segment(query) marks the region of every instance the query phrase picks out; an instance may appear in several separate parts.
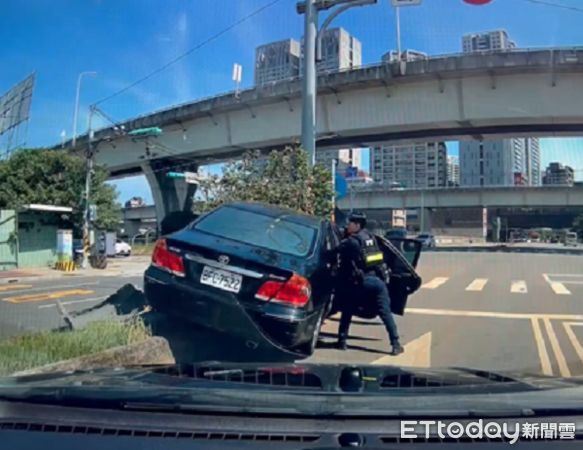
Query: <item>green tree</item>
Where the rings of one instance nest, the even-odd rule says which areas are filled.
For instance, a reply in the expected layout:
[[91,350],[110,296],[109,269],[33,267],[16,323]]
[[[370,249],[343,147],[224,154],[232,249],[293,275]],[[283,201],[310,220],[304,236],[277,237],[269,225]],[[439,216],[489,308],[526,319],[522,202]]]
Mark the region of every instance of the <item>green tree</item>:
[[225,166],[222,176],[212,176],[202,182],[199,188],[200,200],[195,203],[195,210],[202,212],[207,211],[227,202],[242,201],[255,201],[290,208],[303,213],[325,217],[331,216],[333,205],[332,201],[333,193],[332,180],[330,170],[318,165],[311,169],[308,163],[307,154],[299,148],[287,148],[280,151],[273,151],[266,157],[262,157],[259,152],[249,152],[240,160],[229,163]]
[[[72,219],[77,236],[81,232],[83,217],[83,194],[85,186],[85,160],[78,156],[73,155],[61,150],[29,149],[16,152],[9,159],[0,161],[0,208],[12,208],[17,209],[23,205],[34,203],[73,207]],[[117,193],[114,187],[106,183],[108,174],[103,167],[96,166],[92,179],[91,194],[91,202],[97,205],[97,217],[96,226],[101,229],[115,229],[119,222],[120,216],[120,206],[117,202]]]

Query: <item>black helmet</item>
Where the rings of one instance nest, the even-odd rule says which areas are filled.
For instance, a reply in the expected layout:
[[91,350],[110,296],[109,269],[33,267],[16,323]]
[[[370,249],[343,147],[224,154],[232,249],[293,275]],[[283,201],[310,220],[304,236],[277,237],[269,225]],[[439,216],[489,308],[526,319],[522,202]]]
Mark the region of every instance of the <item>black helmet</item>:
[[359,211],[352,211],[348,219],[349,222],[353,222],[358,224],[363,228],[366,226],[367,220],[366,214],[363,213]]

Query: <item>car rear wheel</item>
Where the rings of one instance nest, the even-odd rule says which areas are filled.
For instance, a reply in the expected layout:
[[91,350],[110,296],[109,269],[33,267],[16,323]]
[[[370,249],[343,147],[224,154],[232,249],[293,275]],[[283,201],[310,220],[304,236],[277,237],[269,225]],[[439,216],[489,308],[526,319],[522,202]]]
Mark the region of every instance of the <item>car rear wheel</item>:
[[298,346],[298,350],[302,353],[308,355],[308,356],[313,354],[317,345],[319,338],[320,331],[322,324],[325,312],[326,312],[324,308],[318,313],[318,317],[314,328],[314,332],[312,337],[309,341]]

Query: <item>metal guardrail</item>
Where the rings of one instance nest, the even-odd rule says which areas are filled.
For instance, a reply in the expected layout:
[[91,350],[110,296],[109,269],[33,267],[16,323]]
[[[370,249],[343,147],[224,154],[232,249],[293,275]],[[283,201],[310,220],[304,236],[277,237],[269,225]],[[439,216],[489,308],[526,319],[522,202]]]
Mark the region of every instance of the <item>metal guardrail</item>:
[[449,187],[408,188],[396,188],[386,184],[377,184],[371,183],[367,185],[357,185],[350,188],[353,193],[374,192],[391,192],[396,194],[405,193],[442,193],[477,191],[515,190],[530,191],[561,190],[568,189],[583,195],[583,186],[556,185],[534,186],[512,186],[504,185]]

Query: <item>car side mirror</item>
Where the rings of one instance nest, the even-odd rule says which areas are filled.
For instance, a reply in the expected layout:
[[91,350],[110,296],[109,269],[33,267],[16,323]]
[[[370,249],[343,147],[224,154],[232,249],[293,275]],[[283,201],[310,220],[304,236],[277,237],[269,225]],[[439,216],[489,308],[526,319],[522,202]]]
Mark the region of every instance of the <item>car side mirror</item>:
[[403,239],[395,238],[393,239],[389,239],[389,242],[400,251],[412,267],[416,268],[422,248],[422,242],[412,239]]

